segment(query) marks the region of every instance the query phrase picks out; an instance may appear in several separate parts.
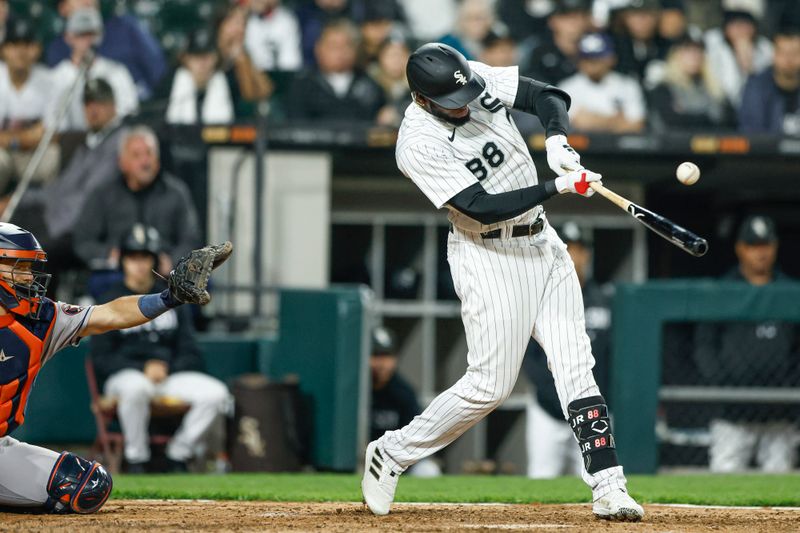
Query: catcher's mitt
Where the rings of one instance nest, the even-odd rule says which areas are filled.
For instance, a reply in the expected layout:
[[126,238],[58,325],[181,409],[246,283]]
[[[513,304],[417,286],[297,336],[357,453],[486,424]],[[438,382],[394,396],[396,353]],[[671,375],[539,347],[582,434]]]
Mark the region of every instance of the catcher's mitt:
[[221,265],[232,254],[233,246],[230,241],[214,246],[208,246],[190,252],[188,256],[182,257],[170,273],[167,279],[170,293],[174,299],[181,303],[188,303],[204,305],[210,301],[211,297],[206,289],[211,271]]

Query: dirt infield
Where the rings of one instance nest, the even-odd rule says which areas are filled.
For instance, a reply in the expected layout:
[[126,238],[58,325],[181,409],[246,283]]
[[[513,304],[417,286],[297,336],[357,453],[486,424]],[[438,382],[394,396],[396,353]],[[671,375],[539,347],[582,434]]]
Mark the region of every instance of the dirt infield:
[[647,506],[645,521],[637,524],[616,524],[594,519],[588,505],[471,505],[397,504],[388,517],[373,517],[360,504],[344,503],[287,503],[241,502],[115,500],[109,502],[100,513],[93,515],[42,516],[36,515],[0,514],[0,531],[79,531],[83,532],[152,531],[270,531],[351,532],[382,531],[416,532],[533,531],[605,532],[638,531],[646,532],[702,531],[771,532],[796,531],[800,522],[800,511],[793,509],[760,509]]

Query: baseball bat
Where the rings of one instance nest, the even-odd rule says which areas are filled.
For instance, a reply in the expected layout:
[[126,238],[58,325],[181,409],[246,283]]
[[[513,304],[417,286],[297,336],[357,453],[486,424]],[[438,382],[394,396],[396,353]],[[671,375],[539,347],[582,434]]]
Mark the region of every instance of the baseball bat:
[[680,226],[668,219],[638,205],[597,183],[588,184],[598,193],[622,209],[626,211],[639,222],[663,238],[679,248],[696,257],[700,257],[706,254],[708,250],[708,244],[707,240]]

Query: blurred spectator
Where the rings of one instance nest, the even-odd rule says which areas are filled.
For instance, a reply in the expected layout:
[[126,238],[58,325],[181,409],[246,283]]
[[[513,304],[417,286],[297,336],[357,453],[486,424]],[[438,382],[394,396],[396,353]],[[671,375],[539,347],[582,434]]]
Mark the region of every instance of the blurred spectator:
[[[164,53],[155,37],[134,16],[125,14],[121,15],[114,14],[105,21],[99,34],[100,38],[97,47],[97,54],[123,64],[127,69],[135,82],[139,100],[146,100],[150,98],[167,70],[167,63]],[[57,37],[48,44],[46,55],[46,61],[49,66],[53,67],[63,61],[74,57],[73,47],[65,35]],[[84,8],[99,10],[98,0],[56,0],[59,15],[67,22],[75,11]]]
[[788,28],[800,28],[800,3],[795,0],[769,0],[767,15],[770,17],[766,29],[766,35],[774,35],[780,31],[784,31]]
[[432,16],[431,9],[432,4],[430,0],[399,0],[412,36],[419,41],[433,41],[448,32],[455,24],[457,13],[457,0],[436,0],[436,13]]
[[689,36],[693,39],[699,39],[701,36],[701,31],[698,27],[689,24],[686,11],[685,0],[661,0],[661,9],[658,24],[658,34],[662,50],[662,54],[670,50],[673,45],[679,43]]
[[628,6],[631,0],[593,0],[592,5],[592,16],[594,28],[605,29],[615,26],[615,15]]
[[[402,428],[421,412],[415,393],[409,383],[397,372],[398,357],[394,332],[384,327],[375,327],[372,333],[372,346],[370,360],[370,366],[372,382],[372,390],[370,426],[370,440],[376,440],[386,432]],[[433,477],[441,475],[441,470],[435,462],[428,458],[411,467],[408,474],[422,477]]]
[[9,6],[7,0],[0,0],[0,43],[4,42],[6,36],[7,28],[9,20]]
[[495,67],[506,67],[518,65],[517,54],[517,47],[515,41],[509,37],[499,36],[492,32],[487,37],[482,44],[483,48],[478,60],[486,64]]
[[147,126],[137,126],[124,133],[120,139],[118,164],[119,168],[114,179],[93,190],[86,202],[77,224],[82,230],[74,234],[75,251],[92,269],[117,268],[119,259],[119,244],[127,231],[137,222],[155,227],[161,236],[164,251],[159,256],[158,271],[167,274],[176,260],[199,245],[199,223],[186,184],[160,170],[159,145],[155,133]]
[[[527,406],[526,443],[528,452],[528,477],[544,479],[567,475],[580,475],[583,468],[581,453],[573,446],[574,435],[563,414],[546,354],[537,342],[531,338],[523,362],[523,369],[535,390]],[[586,330],[595,360],[594,374],[601,390],[607,390],[610,359],[611,291],[609,287],[603,287],[592,279],[591,272],[593,259],[590,236],[586,230],[579,227],[575,222],[570,221],[564,224],[559,233],[566,245],[580,282],[585,309]]]
[[440,42],[451,46],[460,52],[469,60],[475,60],[481,54],[483,42],[493,29],[495,25],[495,16],[490,0],[463,0],[459,7],[456,25],[453,31],[440,38]]
[[550,35],[542,40],[540,44],[533,49],[527,62],[523,69],[524,74],[545,83],[556,84],[576,73],[576,66],[578,58],[578,43],[581,37],[590,29],[591,23],[589,8],[590,4],[585,0],[560,0],[547,20],[547,25],[550,31]]
[[273,87],[270,79],[255,67],[245,47],[245,34],[247,22],[247,11],[242,7],[234,4],[226,7],[219,17],[216,25],[217,31],[217,49],[220,59],[219,67],[226,77],[236,117],[251,115],[247,104],[261,101],[267,99],[272,92]]
[[276,70],[283,71],[297,71],[302,67],[301,40],[300,28],[295,14],[290,10],[280,5],[280,0],[250,0],[249,7],[251,13],[247,23],[245,35],[245,46],[256,67],[262,71]]
[[374,0],[364,5],[362,18],[360,22],[360,37],[357,64],[361,69],[366,69],[377,59],[378,53],[383,43],[392,37],[399,38],[403,35],[397,24],[402,18],[400,11],[394,0]]
[[498,18],[507,29],[509,37],[520,43],[528,39],[534,39],[533,45],[539,45],[539,39],[547,33],[548,27],[548,19],[562,2],[558,0],[496,0],[495,10]]
[[800,136],[800,31],[780,31],[773,39],[774,47],[773,66],[761,73],[750,77],[744,89],[739,115],[740,130],[745,133],[770,133]]
[[83,261],[76,255],[73,245],[73,236],[77,222],[82,213],[85,202],[93,190],[115,179],[117,167],[118,144],[124,129],[116,116],[113,92],[110,85],[103,78],[88,81],[84,94],[84,108],[89,130],[57,179],[40,189],[27,189],[12,219],[14,223],[29,229],[36,234],[39,241],[48,251],[48,270],[53,276],[50,287],[50,294],[55,294],[61,279],[59,272],[84,268]]
[[770,65],[773,54],[772,46],[769,40],[758,34],[757,20],[753,11],[741,10],[725,10],[723,27],[708,30],[705,37],[707,54],[715,77],[720,80],[723,89],[729,101],[737,108],[741,102],[742,89],[749,75],[760,72]]
[[[704,384],[711,386],[742,387],[800,387],[800,370],[797,357],[797,332],[794,324],[768,321],[763,323],[735,322],[719,324],[700,324],[696,327],[694,356]],[[731,472],[747,470],[753,458],[762,470],[769,472],[789,472],[796,462],[797,436],[795,406],[775,404],[749,404],[730,404],[720,409],[710,424],[710,467],[713,472]],[[740,227],[735,248],[739,264],[723,277],[725,281],[746,283],[754,287],[790,280],[776,266],[778,237],[773,220],[765,216],[748,216]]]
[[[123,117],[136,111],[138,107],[138,98],[136,86],[130,74],[124,65],[98,54],[94,56],[92,49],[100,40],[102,32],[102,20],[98,10],[91,8],[86,8],[73,11],[66,25],[65,39],[71,50],[71,56],[57,64],[52,72],[54,82],[48,120],[55,121],[58,112],[79,74],[81,64],[86,61],[91,61],[87,76],[89,79],[102,78],[110,83],[114,92],[117,116]],[[82,85],[77,92],[77,96],[69,103],[68,110],[58,131],[77,130],[85,130],[87,125],[81,103],[83,89]]]
[[719,82],[711,72],[702,41],[687,39],[675,44],[668,55],[663,82],[649,92],[650,124],[653,129],[663,132],[673,130],[710,130],[732,126],[732,113]]
[[299,23],[302,34],[302,47],[303,61],[306,66],[316,65],[315,48],[325,26],[334,21],[350,17],[350,11],[348,0],[306,0],[305,4],[300,6],[297,10]]
[[666,50],[665,44],[660,42],[658,34],[659,11],[660,5],[658,0],[631,0],[629,4],[619,15],[622,30],[621,34],[617,36],[615,45],[618,58],[617,70],[623,73],[641,80],[645,79],[645,74],[648,64],[652,61],[664,57]]
[[308,70],[296,79],[288,99],[288,114],[290,119],[317,120],[321,119],[346,121],[351,123],[355,121],[373,122],[386,101],[381,87],[367,75],[355,69],[356,55],[357,30],[350,22],[342,20],[331,23],[325,27],[315,48],[317,68]]
[[639,132],[644,128],[646,112],[642,90],[635,79],[613,71],[616,59],[612,42],[608,35],[599,33],[591,33],[584,36],[579,43],[579,52],[578,73],[564,80],[559,86],[571,96],[570,119],[572,127],[577,130],[590,131],[604,131],[616,133],[626,133]]
[[380,86],[383,90],[386,104],[380,111],[376,120],[378,124],[398,127],[405,111],[412,100],[405,73],[405,69],[410,53],[407,44],[402,40],[387,40],[380,48],[376,62],[370,66],[368,73]]
[[[203,362],[195,337],[190,307],[182,306],[168,311],[148,324],[91,337],[90,353],[105,395],[117,399],[117,411],[124,438],[124,455],[131,473],[145,473],[150,457],[148,432],[151,400],[158,396],[185,402],[191,406],[166,449],[169,472],[186,472],[188,461],[204,452],[204,438],[212,426],[228,409],[229,392],[222,382],[202,372]],[[99,303],[104,303],[119,297],[146,294],[162,290],[166,286],[152,274],[162,250],[157,229],[136,223],[120,242],[120,263],[124,279],[109,288]]]
[[[23,20],[10,21],[1,50],[4,63],[0,64],[0,194],[5,193],[11,181],[21,177],[44,133],[43,121],[51,98],[52,82],[49,69],[36,64],[41,54],[41,47],[37,41],[30,23]],[[51,144],[47,148],[33,177],[33,184],[43,184],[52,180],[58,171],[59,161],[59,145]]]
[[187,46],[180,58],[180,65],[176,70],[172,78],[166,120],[170,124],[228,124],[234,120],[234,107],[226,76],[218,69],[219,58],[213,34],[202,28],[191,35]]

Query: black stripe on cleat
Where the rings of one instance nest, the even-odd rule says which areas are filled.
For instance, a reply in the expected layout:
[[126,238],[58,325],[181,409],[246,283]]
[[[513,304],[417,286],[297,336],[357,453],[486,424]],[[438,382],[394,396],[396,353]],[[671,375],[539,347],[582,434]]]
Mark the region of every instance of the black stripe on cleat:
[[370,467],[369,471],[375,478],[375,479],[379,481],[380,479],[380,477],[377,471],[372,467]]
[[382,469],[382,466],[374,456],[373,457],[371,462],[378,470]]

